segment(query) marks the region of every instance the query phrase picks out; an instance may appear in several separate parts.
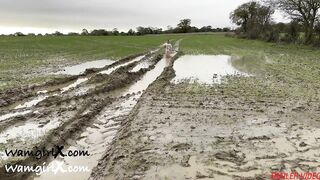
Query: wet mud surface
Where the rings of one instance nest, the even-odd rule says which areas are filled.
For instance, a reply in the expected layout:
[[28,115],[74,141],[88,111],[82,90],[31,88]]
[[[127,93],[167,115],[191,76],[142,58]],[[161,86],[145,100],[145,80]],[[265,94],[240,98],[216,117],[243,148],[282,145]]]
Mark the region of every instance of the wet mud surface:
[[172,66],[166,69],[158,80],[150,86],[126,121],[122,122],[121,129],[112,144],[92,173],[91,179],[270,179],[272,172],[319,172],[320,168],[319,153],[320,148],[319,143],[320,139],[319,126],[320,111],[318,102],[295,98],[245,97],[228,95],[220,85],[209,86],[199,86],[199,84],[182,83],[176,84],[170,83],[175,76]]

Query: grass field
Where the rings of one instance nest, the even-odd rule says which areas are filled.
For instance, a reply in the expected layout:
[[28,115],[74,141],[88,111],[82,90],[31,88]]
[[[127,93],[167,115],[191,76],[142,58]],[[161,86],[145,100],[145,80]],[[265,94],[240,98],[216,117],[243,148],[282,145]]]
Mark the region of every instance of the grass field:
[[151,36],[135,37],[113,36],[93,36],[61,36],[57,37],[0,37],[0,89],[40,82],[50,79],[52,76],[37,74],[35,77],[32,72],[38,71],[50,67],[54,67],[58,65],[62,65],[93,60],[106,59],[113,59],[115,60],[126,56],[143,52],[151,48],[155,48],[169,39],[173,40],[179,38],[176,36]]
[[37,76],[27,74],[37,69],[41,69],[51,66],[108,58],[115,59],[142,52],[148,49],[157,47],[168,39],[183,39],[181,43],[181,50],[186,54],[223,54],[232,55],[241,59],[232,63],[240,69],[256,75],[248,78],[233,78],[233,83],[226,85],[226,92],[236,95],[240,94],[244,95],[253,96],[306,97],[319,99],[320,77],[320,50],[308,46],[288,45],[282,45],[257,41],[225,37],[221,34],[200,35],[192,34],[190,35],[166,35],[135,37],[42,37],[0,37],[0,43],[1,71],[0,76],[1,88],[5,88],[37,82],[42,82],[52,77],[44,74]]

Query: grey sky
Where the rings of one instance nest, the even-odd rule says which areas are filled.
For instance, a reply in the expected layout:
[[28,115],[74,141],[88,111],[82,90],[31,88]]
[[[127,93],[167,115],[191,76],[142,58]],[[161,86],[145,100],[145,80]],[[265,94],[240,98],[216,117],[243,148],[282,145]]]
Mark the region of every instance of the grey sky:
[[[63,32],[74,31],[79,32],[82,28],[86,28],[90,30],[96,28],[101,28],[110,30],[116,27],[120,30],[126,30],[140,26],[147,26],[160,27],[166,29],[167,25],[175,26],[180,19],[184,18],[188,18],[192,19],[192,25],[198,26],[211,25],[214,27],[227,27],[234,26],[230,23],[229,16],[231,11],[241,4],[250,0],[0,0],[0,33],[12,33],[17,31],[21,31],[25,33],[34,31],[35,33],[58,30]],[[282,20],[281,15],[277,14],[275,17],[276,20]]]

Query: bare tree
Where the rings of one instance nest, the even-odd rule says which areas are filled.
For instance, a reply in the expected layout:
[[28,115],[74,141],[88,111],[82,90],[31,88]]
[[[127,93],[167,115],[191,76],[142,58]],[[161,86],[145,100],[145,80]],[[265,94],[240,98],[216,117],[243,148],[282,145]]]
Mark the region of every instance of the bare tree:
[[320,0],[267,0],[267,2],[271,3],[290,16],[290,18],[296,21],[301,22],[303,23],[305,34],[305,39],[306,43],[310,43],[313,40],[314,36],[314,27],[317,20],[318,17],[319,19]]

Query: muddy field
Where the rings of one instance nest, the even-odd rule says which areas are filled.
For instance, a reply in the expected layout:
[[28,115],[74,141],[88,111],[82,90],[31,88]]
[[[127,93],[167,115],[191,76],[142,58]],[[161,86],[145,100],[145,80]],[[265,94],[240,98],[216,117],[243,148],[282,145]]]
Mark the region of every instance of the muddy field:
[[[184,51],[179,51],[180,40],[175,45],[176,52],[165,58],[163,49],[157,49],[125,58],[115,62],[107,62],[105,67],[93,68],[75,72],[73,68],[66,68],[70,76],[52,80],[44,84],[7,90],[0,93],[0,179],[35,179],[39,180],[54,179],[151,179],[270,179],[272,172],[320,172],[319,152],[320,130],[320,105],[317,99],[286,96],[262,94],[258,97],[253,90],[244,92],[238,82],[257,83],[255,76],[265,79],[264,75],[257,74],[245,67],[240,57],[225,55],[183,55]],[[64,151],[85,150],[91,154],[87,157],[59,157],[45,156],[38,158],[34,156],[7,156],[5,151],[18,149],[27,150],[50,149],[58,146],[65,146]],[[61,162],[63,167],[85,165],[90,169],[86,172],[62,173],[44,172],[39,175],[35,172],[7,173],[5,165],[55,166]]]
[[[44,148],[49,150],[57,145],[68,147],[67,151],[73,148],[78,149],[86,149],[92,156],[88,159],[82,158],[79,164],[84,165],[88,165],[90,169],[94,167],[101,154],[105,151],[105,147],[110,143],[119,125],[120,120],[128,114],[142,93],[148,86],[153,81],[159,76],[166,63],[162,57],[163,51],[160,49],[150,52],[129,57],[116,62],[103,68],[88,69],[82,74],[54,80],[43,85],[35,86],[23,89],[12,89],[2,93],[2,98],[0,122],[1,130],[0,136],[1,162],[1,179],[19,179],[23,178],[38,179],[44,179],[57,178],[53,174],[45,173],[38,177],[31,173],[6,173],[4,168],[6,164],[30,165],[41,165],[44,163],[53,163],[56,161],[63,161],[68,163],[77,162],[77,158],[72,158],[52,159],[51,156],[39,158],[32,156],[18,156],[12,157],[5,154],[6,150],[36,150]],[[140,79],[146,76],[146,72],[151,72],[151,69],[154,74],[149,75],[149,79],[141,81]],[[90,175],[90,171],[79,175],[80,179]],[[75,173],[64,176],[62,178],[74,177]],[[12,96],[7,96],[9,92]]]
[[176,84],[170,83],[176,74],[170,65],[159,80],[150,87],[148,93],[144,94],[129,118],[122,123],[122,128],[108,151],[93,172],[91,179],[219,179],[270,179],[272,172],[319,172],[319,146],[320,134],[319,127],[320,107],[317,101],[311,101],[298,99],[261,98],[257,101],[255,97],[249,98],[228,96],[220,85],[202,86],[185,83]]

